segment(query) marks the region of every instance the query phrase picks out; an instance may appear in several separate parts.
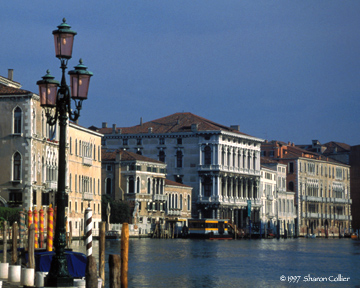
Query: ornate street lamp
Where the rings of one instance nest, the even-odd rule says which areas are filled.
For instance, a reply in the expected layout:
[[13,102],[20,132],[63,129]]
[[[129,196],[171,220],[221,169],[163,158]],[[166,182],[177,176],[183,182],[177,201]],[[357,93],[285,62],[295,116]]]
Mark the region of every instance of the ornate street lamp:
[[[74,37],[77,33],[72,31],[64,18],[63,23],[58,26],[58,29],[53,31],[54,37],[56,57],[60,59],[61,63],[62,75],[61,84],[52,77],[48,69],[47,73],[37,84],[39,87],[41,106],[46,110],[47,122],[50,126],[56,125],[59,120],[60,135],[59,136],[59,154],[58,187],[56,195],[57,212],[56,225],[54,244],[56,254],[53,256],[49,272],[45,280],[45,285],[49,287],[66,287],[73,286],[73,278],[69,275],[66,257],[64,253],[66,244],[65,215],[65,209],[68,199],[65,192],[66,168],[66,131],[68,119],[75,121],[79,118],[83,100],[87,98],[90,77],[93,75],[82,63],[80,58],[80,64],[74,67],[75,69],[68,72],[70,78],[71,94],[69,87],[66,83],[65,74],[68,60],[72,58],[72,50]],[[71,99],[75,100],[75,110],[71,110]]]

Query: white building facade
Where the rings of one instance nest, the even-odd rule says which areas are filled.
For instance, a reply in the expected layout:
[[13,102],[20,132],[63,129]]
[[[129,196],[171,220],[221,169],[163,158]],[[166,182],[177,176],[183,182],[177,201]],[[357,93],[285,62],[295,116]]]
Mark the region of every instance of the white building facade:
[[251,207],[251,216],[253,223],[260,220],[259,213],[261,205],[259,189],[260,179],[260,153],[261,139],[241,133],[238,126],[226,127],[190,113],[176,113],[169,116],[137,125],[132,127],[118,128],[114,125],[108,129],[105,122],[99,131],[103,134],[103,147],[110,149],[127,149],[131,151],[167,163],[167,178],[193,187],[192,206],[192,217],[207,218],[224,218],[232,220],[240,227],[246,227],[247,207]]

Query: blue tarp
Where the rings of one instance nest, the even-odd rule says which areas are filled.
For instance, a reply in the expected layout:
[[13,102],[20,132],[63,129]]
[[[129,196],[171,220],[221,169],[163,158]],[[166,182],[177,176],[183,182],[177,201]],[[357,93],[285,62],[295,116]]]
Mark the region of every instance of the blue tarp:
[[[86,264],[87,260],[86,256],[82,253],[69,251],[65,251],[65,255],[67,259],[68,270],[70,275],[75,278],[85,277]],[[55,252],[35,252],[35,272],[48,272],[49,270],[53,255],[55,255]],[[28,260],[28,254],[26,254],[26,263]]]

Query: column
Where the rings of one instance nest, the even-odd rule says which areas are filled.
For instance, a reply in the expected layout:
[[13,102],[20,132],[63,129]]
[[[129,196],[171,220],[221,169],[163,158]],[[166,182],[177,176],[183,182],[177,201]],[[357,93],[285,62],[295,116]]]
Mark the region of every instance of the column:
[[239,198],[238,191],[239,191],[238,188],[238,177],[236,177],[235,180],[235,195],[233,195],[237,198]]
[[244,178],[244,183],[245,189],[244,194],[244,198],[249,198],[248,189],[248,178]]
[[199,179],[199,191],[198,194],[200,199],[203,195],[202,186],[202,179],[203,181],[202,176],[200,176]]
[[215,145],[211,145],[211,164],[214,165],[215,165],[216,155],[216,149]]
[[199,144],[199,165],[203,165],[203,161],[204,157],[203,156],[204,152],[202,148],[202,144]]
[[240,171],[242,167],[242,150],[240,147],[238,150],[238,156],[237,154],[238,162],[238,167]]
[[224,196],[228,197],[228,179],[229,178],[225,177],[225,186],[224,184],[225,188],[224,186],[225,190],[224,193],[225,191]]
[[219,176],[212,176],[212,190],[211,197],[213,198],[216,194],[216,189],[217,185],[216,187],[217,177]]
[[243,155],[243,167],[244,169],[248,169],[247,164],[247,158],[248,154],[246,149],[245,148]]
[[240,177],[240,184],[239,182],[240,188],[240,197],[244,198],[244,188],[243,190],[244,186],[243,188],[243,182],[244,178],[242,177]]
[[253,199],[254,197],[254,181],[255,180],[251,179],[251,185],[250,183],[251,187],[250,189],[251,189],[250,193],[251,191],[251,197],[249,198]]
[[222,177],[219,176],[218,179],[218,193],[219,197],[222,197],[223,196],[222,185]]

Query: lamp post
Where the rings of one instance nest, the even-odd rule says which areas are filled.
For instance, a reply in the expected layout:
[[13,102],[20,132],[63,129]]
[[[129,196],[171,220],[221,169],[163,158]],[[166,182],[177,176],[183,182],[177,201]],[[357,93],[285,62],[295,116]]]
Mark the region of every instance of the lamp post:
[[[66,257],[64,252],[66,244],[65,215],[65,210],[68,200],[65,190],[66,170],[66,133],[68,119],[75,121],[79,118],[83,100],[87,99],[87,96],[90,78],[93,74],[83,65],[81,58],[79,65],[75,66],[73,71],[69,71],[71,92],[69,87],[66,83],[65,74],[68,60],[72,58],[72,50],[74,37],[77,33],[72,31],[64,18],[63,23],[58,26],[58,29],[53,31],[56,57],[60,59],[61,63],[62,75],[61,83],[55,80],[48,70],[46,75],[38,82],[41,106],[45,109],[48,124],[52,126],[59,122],[59,128],[60,132],[59,139],[58,187],[56,195],[57,212],[56,225],[54,244],[56,254],[53,256],[49,272],[45,280],[45,285],[49,287],[66,287],[73,286],[73,278],[69,275]],[[70,97],[75,101],[75,110],[71,110],[71,104]]]

